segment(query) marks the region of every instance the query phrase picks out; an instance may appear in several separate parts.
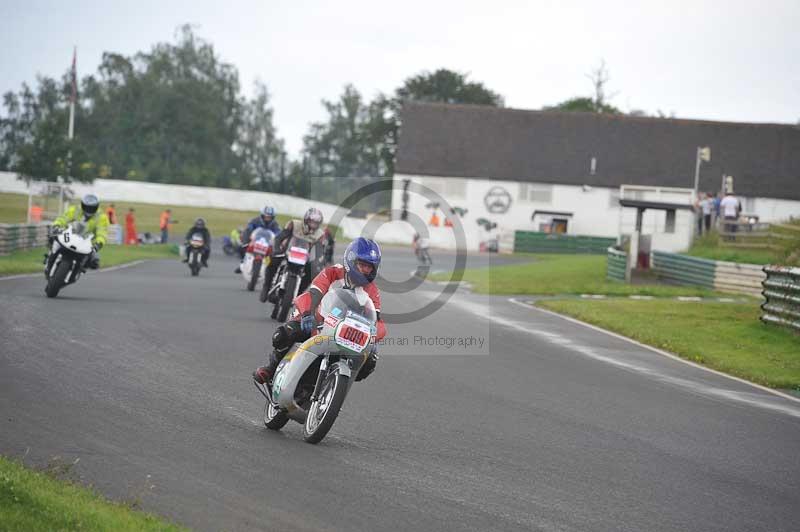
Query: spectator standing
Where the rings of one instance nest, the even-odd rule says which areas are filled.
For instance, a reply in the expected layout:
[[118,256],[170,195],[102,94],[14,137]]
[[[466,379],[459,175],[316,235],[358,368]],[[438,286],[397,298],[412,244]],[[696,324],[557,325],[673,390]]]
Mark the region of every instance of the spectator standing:
[[164,244],[168,242],[168,234],[169,224],[174,223],[171,219],[171,209],[166,209],[161,213],[160,218],[159,226],[161,233],[161,243]]
[[714,223],[718,228],[718,220],[720,219],[720,215],[721,195],[719,191],[714,195],[713,200]]
[[107,209],[106,212],[109,222],[109,224],[115,225],[118,223],[115,211],[115,204],[111,203]]
[[[725,233],[736,233],[738,226],[734,223],[729,223],[738,221],[739,214],[741,209],[740,203],[737,197],[731,192],[727,192],[725,196],[720,203],[720,207],[723,216],[726,222],[725,227]],[[733,239],[734,235],[729,235],[728,239]]]
[[713,201],[710,194],[706,193],[701,193],[700,199],[696,202],[697,222],[697,232],[699,236],[710,231],[711,221],[711,215],[713,208]]
[[134,209],[130,208],[125,218],[125,245],[134,245],[138,244],[138,238],[135,224],[135,220]]

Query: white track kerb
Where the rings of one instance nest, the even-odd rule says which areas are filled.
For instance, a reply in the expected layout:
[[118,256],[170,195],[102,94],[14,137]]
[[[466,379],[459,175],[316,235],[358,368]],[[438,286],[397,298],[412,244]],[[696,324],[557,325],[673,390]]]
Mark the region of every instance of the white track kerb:
[[754,383],[750,381],[721,372],[682,358],[674,354],[642,343],[627,337],[565,315],[560,314],[549,310],[540,308],[525,302],[510,297],[508,301],[514,304],[543,313],[560,318],[573,323],[578,324],[593,330],[627,342],[690,366],[758,389],[794,402],[800,403],[800,398]]
[[[96,273],[101,273],[110,272],[127,268],[145,263],[148,260],[159,260],[157,259],[142,259],[123,264],[117,265],[111,267],[99,269]],[[6,276],[0,276],[0,281],[3,281],[17,279],[34,278],[43,276],[42,271],[37,273],[22,274]]]

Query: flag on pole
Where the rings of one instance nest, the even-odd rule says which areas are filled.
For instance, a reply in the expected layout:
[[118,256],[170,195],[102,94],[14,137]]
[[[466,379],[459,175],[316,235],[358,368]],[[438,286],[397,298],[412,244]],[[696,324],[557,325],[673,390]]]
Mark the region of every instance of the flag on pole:
[[71,90],[70,103],[75,104],[77,97],[77,83],[76,60],[76,47],[74,47],[73,57],[71,71]]

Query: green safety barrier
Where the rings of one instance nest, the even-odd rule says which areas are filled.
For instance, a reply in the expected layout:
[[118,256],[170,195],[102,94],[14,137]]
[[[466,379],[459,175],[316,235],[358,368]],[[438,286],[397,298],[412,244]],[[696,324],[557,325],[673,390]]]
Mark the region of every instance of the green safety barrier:
[[515,231],[514,252],[547,253],[555,253],[576,254],[580,253],[597,254],[605,254],[608,248],[616,243],[616,238],[584,236],[580,235],[569,235],[557,233],[548,233],[524,231]]
[[610,247],[607,250],[607,280],[625,281],[625,277],[627,260],[627,254],[623,252]]

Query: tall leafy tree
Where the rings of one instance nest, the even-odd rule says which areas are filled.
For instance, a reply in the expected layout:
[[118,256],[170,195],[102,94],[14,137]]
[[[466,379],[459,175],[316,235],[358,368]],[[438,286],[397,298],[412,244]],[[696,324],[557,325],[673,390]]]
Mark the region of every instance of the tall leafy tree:
[[212,45],[195,36],[189,25],[180,28],[176,42],[156,44],[150,51],[128,56],[106,52],[96,74],[85,77],[81,82],[76,112],[75,140],[67,146],[66,135],[70,81],[68,77],[59,82],[42,77],[36,92],[25,86],[19,94],[7,93],[3,99],[4,115],[0,120],[0,165],[27,176],[44,179],[64,174],[66,153],[71,150],[73,155],[72,178],[112,177],[187,184],[270,189],[278,179],[283,158],[283,142],[277,137],[266,87],[258,83],[254,98],[248,101],[241,95],[237,68],[220,60]]

